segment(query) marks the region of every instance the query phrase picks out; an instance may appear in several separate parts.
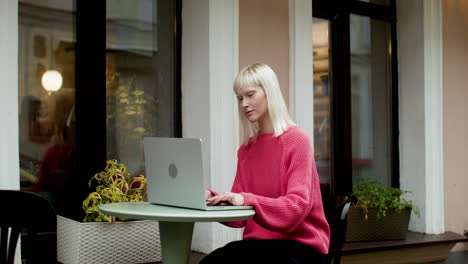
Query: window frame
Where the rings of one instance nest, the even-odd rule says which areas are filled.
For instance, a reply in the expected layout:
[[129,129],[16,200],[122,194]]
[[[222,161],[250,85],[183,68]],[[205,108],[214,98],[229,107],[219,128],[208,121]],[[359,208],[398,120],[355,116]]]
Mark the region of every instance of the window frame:
[[[76,105],[75,109],[76,127],[76,148],[75,171],[73,177],[75,181],[76,191],[74,205],[81,209],[81,202],[89,192],[88,181],[93,174],[102,169],[106,161],[106,77],[105,73],[106,65],[106,1],[100,1],[96,2],[75,0],[76,8],[76,39],[75,82],[76,92],[75,99]],[[173,31],[174,49],[174,83],[175,87],[174,106],[175,110],[173,114],[175,137],[182,137],[181,65],[182,5],[182,0],[174,0],[173,5],[175,26]]]
[[399,151],[398,86],[396,8],[396,0],[391,0],[389,6],[376,4],[355,0],[313,0],[312,5],[312,16],[329,20],[331,29],[330,46],[332,51],[330,72],[332,85],[331,94],[331,127],[332,133],[331,138],[332,150],[331,173],[331,192],[332,196],[350,195],[352,191],[352,159],[351,114],[351,78],[350,43],[350,14],[359,15],[384,21],[390,23],[391,45],[392,49],[391,58],[391,116],[390,120],[391,126],[391,144],[390,149],[391,183],[392,187],[399,187]]

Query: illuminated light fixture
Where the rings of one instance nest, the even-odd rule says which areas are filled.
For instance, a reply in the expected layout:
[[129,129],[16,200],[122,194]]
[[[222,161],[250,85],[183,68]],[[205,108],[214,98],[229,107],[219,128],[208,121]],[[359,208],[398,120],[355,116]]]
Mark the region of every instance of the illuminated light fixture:
[[42,76],[41,81],[42,85],[44,88],[49,94],[50,96],[51,92],[53,92],[58,91],[61,87],[63,83],[63,79],[61,73],[55,70],[47,70]]

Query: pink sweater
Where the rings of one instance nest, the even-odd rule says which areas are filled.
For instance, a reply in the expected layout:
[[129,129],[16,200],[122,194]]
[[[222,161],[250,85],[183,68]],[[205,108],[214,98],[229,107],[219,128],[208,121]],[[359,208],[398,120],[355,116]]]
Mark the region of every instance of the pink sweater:
[[232,227],[245,227],[243,239],[288,239],[297,241],[315,248],[321,254],[327,254],[330,237],[330,230],[324,214],[320,190],[319,180],[312,151],[310,142],[307,135],[296,126],[292,126],[278,138],[271,134],[259,134],[256,142],[241,146],[238,152],[238,164],[236,177],[231,191],[242,194],[245,200],[245,205],[252,205],[255,209],[256,213],[253,218],[245,221],[223,223]]

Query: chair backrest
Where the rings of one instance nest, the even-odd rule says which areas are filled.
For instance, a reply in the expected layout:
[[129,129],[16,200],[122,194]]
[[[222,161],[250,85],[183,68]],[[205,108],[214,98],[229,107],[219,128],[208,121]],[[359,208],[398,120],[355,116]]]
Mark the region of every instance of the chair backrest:
[[334,248],[333,264],[341,264],[342,248],[344,243],[345,237],[346,226],[347,216],[351,202],[347,201],[345,201],[347,202],[343,205],[338,206],[337,211],[337,219],[338,225],[334,228],[336,229],[335,234],[336,238],[334,242],[335,243]]
[[10,190],[0,190],[0,200],[2,204],[0,208],[2,215],[0,218],[0,231],[1,235],[0,246],[0,264],[8,263],[13,263],[14,261],[18,238],[21,232],[24,231],[33,236],[38,232],[56,231],[56,214],[50,203],[46,199],[35,193]]
[[329,264],[333,262],[335,264],[339,264],[341,259],[341,250],[344,240],[345,225],[346,221],[347,212],[347,208],[349,208],[349,202],[347,202],[347,197],[338,197],[341,198],[331,196],[330,188],[330,184],[321,184],[321,189],[322,201],[324,208],[325,215],[330,227],[331,231],[331,235],[328,255],[326,257],[326,263]]

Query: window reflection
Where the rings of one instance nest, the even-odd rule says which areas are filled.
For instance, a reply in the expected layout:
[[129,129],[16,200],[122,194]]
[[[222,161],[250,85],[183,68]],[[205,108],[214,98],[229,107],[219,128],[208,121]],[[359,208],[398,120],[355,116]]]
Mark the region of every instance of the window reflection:
[[[49,199],[56,207],[57,213],[66,214],[67,208],[66,204],[69,197],[74,161],[75,125],[74,121],[75,73],[75,55],[74,16],[75,10],[73,1],[43,1],[21,0],[19,4],[19,97],[19,140],[21,189],[39,192]],[[45,73],[52,71],[61,76],[61,84],[49,86],[50,82],[42,82]]]
[[49,99],[49,103],[51,107],[50,122],[51,135],[49,143],[43,154],[37,181],[32,186],[32,190],[38,192],[52,192],[56,193],[64,191],[71,186],[71,174],[73,170],[73,162],[75,131],[74,122],[68,121],[71,117],[74,100],[74,94],[64,90],[59,93],[53,94]]
[[365,178],[377,179],[388,185],[391,185],[391,86],[390,28],[389,23],[352,14],[350,18],[351,42],[351,106],[353,183],[356,184],[360,179]]
[[148,136],[174,136],[175,89],[174,76],[174,1],[132,0],[106,0],[106,68],[107,144],[107,159],[117,159],[126,165],[129,172],[134,175],[144,172],[143,137]]
[[331,175],[331,133],[330,120],[331,116],[330,107],[331,102],[330,91],[331,87],[330,70],[329,23],[327,20],[313,18],[313,64],[314,96],[314,111],[313,115],[314,121],[314,152],[317,168],[321,183],[329,183]]

